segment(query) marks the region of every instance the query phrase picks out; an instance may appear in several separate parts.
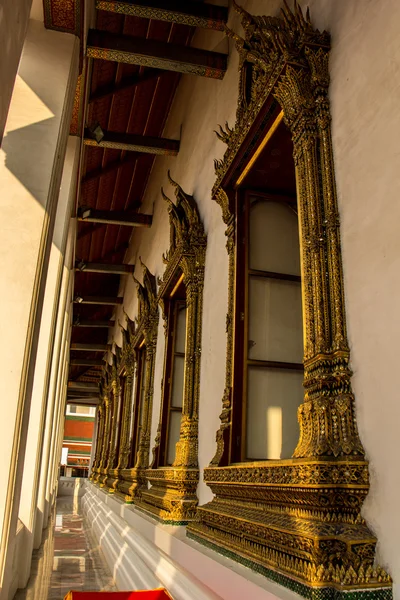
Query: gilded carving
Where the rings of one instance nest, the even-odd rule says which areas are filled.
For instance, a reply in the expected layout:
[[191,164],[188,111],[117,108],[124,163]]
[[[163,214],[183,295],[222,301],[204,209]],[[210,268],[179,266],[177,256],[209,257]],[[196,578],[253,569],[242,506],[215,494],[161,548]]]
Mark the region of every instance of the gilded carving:
[[146,471],[146,477],[152,487],[148,490],[143,490],[136,504],[166,521],[174,523],[186,522],[194,518],[197,504],[196,490],[199,476],[198,465],[198,425],[201,345],[201,324],[206,238],[194,198],[184,192],[168,173],[170,183],[175,189],[176,203],[169,199],[162,190],[162,194],[168,205],[170,228],[170,247],[163,257],[166,267],[159,289],[158,298],[165,318],[164,300],[178,272],[183,272],[186,291],[187,320],[186,325],[186,341],[184,386],[180,438],[176,445],[175,459],[171,467],[160,467],[158,461],[161,432],[162,406],[160,416],[160,422],[153,455],[152,467]]
[[[328,92],[330,35],[314,29],[308,11],[305,16],[296,1],[292,12],[285,2],[280,17],[252,16],[234,2],[234,8],[241,16],[244,38],[226,28],[227,33],[234,41],[240,57],[239,99],[235,127],[224,126],[216,135],[228,145],[223,159],[215,161],[216,176],[213,197],[221,206],[223,219],[227,226],[229,271],[227,334],[226,380],[216,454],[203,476],[215,495],[211,502],[198,508],[196,521],[187,526],[190,537],[216,548],[254,568],[270,574],[279,573],[284,584],[292,588],[293,579],[302,582],[304,595],[311,598],[310,588],[320,588],[340,590],[382,588],[383,597],[391,584],[390,576],[381,568],[374,566],[375,538],[361,517],[360,510],[369,488],[368,467],[358,433],[351,382],[350,355],[347,341],[338,209],[337,205]],[[304,301],[304,401],[298,411],[300,438],[292,459],[288,460],[229,465],[227,451],[230,438],[234,340],[235,212],[229,201],[231,172],[240,168],[241,149],[260,134],[254,127],[254,122],[269,124],[263,114],[267,102],[280,105],[293,142],[302,251],[302,282]]]

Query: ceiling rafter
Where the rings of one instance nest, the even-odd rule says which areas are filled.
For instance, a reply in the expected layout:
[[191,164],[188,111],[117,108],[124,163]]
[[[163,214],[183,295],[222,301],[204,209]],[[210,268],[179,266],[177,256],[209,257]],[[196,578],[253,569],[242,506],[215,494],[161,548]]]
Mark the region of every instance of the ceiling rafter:
[[99,263],[81,261],[75,265],[75,270],[82,272],[96,273],[118,275],[123,275],[133,273],[135,268],[134,265],[126,264],[119,264]]
[[111,305],[119,305],[123,303],[123,297],[97,296],[87,296],[89,295],[82,296],[76,295],[74,299],[74,303],[83,304]]
[[169,155],[176,156],[179,151],[180,140],[174,140],[149,136],[145,136],[109,131],[103,131],[104,137],[99,141],[93,138],[89,129],[86,129],[84,136],[84,145],[89,146],[113,149],[160,155]]
[[150,19],[155,19],[168,22],[223,31],[227,22],[228,12],[227,7],[220,6],[197,2],[190,3],[186,0],[169,0],[168,4],[163,0],[96,0],[96,9],[110,11],[130,16],[142,17]]
[[68,381],[68,390],[71,391],[75,391],[80,390],[86,393],[94,393],[98,392],[98,385],[94,383],[85,382],[73,381],[69,380],[71,381]]
[[78,221],[86,222],[128,226],[135,227],[151,227],[152,221],[152,215],[145,214],[129,211],[105,211],[81,207],[78,212]]
[[215,79],[223,79],[227,68],[227,55],[217,52],[186,46],[172,44],[167,42],[117,34],[105,31],[91,29],[88,34],[86,54],[90,58],[114,61],[121,63],[134,64],[142,66],[150,66],[170,71],[207,77]]
[[70,347],[71,351],[76,351],[97,352],[106,351],[110,348],[107,344],[89,343],[71,343]]
[[77,358],[73,358],[70,360],[70,364],[76,366],[86,366],[90,367],[95,366],[103,366],[105,362],[101,359],[89,359],[83,358],[81,359]]

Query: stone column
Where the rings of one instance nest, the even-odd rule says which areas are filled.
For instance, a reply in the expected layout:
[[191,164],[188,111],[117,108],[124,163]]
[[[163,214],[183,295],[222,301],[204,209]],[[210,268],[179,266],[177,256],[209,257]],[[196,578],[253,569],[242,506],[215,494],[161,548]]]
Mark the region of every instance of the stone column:
[[1,225],[0,250],[2,261],[0,306],[4,318],[1,327],[1,339],[7,339],[0,352],[2,392],[7,401],[7,410],[0,422],[0,443],[2,459],[0,469],[1,480],[4,484],[0,491],[0,576],[4,597],[9,595],[15,532],[18,513],[31,400],[46,280],[59,192],[78,69],[79,42],[74,36],[46,30],[41,22],[31,21],[29,27],[11,101],[0,157],[0,221]]

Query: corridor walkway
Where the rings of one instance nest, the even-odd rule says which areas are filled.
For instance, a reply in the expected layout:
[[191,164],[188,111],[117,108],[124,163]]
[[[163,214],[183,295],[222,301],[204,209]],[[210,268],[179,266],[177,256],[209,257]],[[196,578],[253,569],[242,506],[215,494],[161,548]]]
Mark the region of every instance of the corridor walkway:
[[114,591],[116,588],[101,551],[86,524],[81,512],[80,499],[71,497],[58,497],[55,511],[50,520],[46,533],[46,537],[42,546],[33,556],[31,576],[27,588],[18,591],[14,600],[61,600],[69,590],[101,590]]

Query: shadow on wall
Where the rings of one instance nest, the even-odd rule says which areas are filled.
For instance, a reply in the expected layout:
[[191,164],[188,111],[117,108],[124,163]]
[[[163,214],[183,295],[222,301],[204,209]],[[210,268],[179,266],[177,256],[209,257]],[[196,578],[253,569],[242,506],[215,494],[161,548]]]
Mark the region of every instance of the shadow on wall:
[[47,196],[43,184],[43,171],[38,166],[38,162],[49,158],[43,155],[43,138],[49,137],[49,131],[52,127],[52,120],[55,128],[58,125],[53,113],[37,94],[24,80],[21,76],[17,74],[13,97],[13,103],[18,105],[17,110],[18,118],[13,119],[14,112],[11,112],[7,124],[7,133],[3,139],[2,150],[5,155],[4,164],[8,171],[28,190],[32,197],[44,207],[47,202]]

